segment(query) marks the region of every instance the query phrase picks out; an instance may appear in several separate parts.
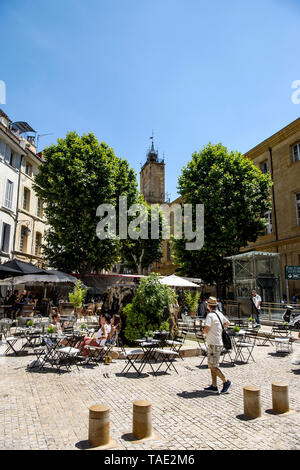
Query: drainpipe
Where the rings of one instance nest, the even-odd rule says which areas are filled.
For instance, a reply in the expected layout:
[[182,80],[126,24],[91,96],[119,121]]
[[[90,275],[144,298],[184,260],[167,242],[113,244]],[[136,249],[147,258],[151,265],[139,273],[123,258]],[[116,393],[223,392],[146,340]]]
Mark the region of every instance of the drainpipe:
[[15,251],[16,235],[18,219],[19,201],[20,184],[21,176],[21,172],[24,155],[21,155],[20,166],[18,183],[17,198],[16,211],[16,215],[14,231],[13,248],[12,255],[14,255]]
[[[273,214],[274,220],[275,236],[277,242],[278,240],[278,228],[277,223],[276,204],[275,200],[274,183],[272,186],[272,190]],[[270,161],[271,175],[272,183],[273,181],[273,165],[272,148],[269,148]],[[276,250],[278,253],[278,246],[276,246]]]

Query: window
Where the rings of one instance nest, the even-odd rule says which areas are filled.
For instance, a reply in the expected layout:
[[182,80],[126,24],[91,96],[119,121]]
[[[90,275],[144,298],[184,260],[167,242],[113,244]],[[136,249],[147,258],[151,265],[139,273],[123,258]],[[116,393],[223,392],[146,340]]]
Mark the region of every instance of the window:
[[265,217],[267,220],[268,224],[266,228],[266,234],[271,234],[272,232],[272,211],[270,210],[265,213]]
[[4,206],[8,209],[12,209],[13,195],[13,189],[14,183],[9,180],[7,180],[6,185],[5,197]]
[[26,188],[24,188],[23,199],[23,209],[27,211],[29,211],[30,203],[30,191]]
[[300,159],[300,142],[295,145],[294,145],[292,150],[293,162],[299,161]]
[[32,165],[26,162],[25,169],[26,176],[27,175],[31,177],[32,177]]
[[38,198],[37,203],[37,216],[41,218],[42,218],[43,214],[43,206],[42,202],[40,198]]
[[297,219],[297,225],[300,226],[300,193],[297,193],[296,196],[296,203]]
[[2,230],[1,247],[1,251],[7,253],[9,253],[10,237],[10,231],[11,227],[9,224],[3,223]]
[[268,160],[266,160],[260,164],[260,170],[263,171],[261,172],[265,174],[269,172],[269,165]]
[[36,234],[35,241],[35,254],[36,256],[40,256],[41,252],[41,243],[42,237],[41,233],[37,232]]
[[5,158],[5,151],[6,145],[4,141],[0,141],[0,156],[3,158]]
[[28,232],[28,228],[24,226],[22,226],[21,229],[20,246],[20,251],[26,253],[27,249]]
[[12,165],[12,161],[13,155],[10,147],[6,143],[5,150],[5,161],[10,165]]
[[18,170],[20,170],[21,164],[21,155],[17,154],[15,154],[14,165],[14,167]]

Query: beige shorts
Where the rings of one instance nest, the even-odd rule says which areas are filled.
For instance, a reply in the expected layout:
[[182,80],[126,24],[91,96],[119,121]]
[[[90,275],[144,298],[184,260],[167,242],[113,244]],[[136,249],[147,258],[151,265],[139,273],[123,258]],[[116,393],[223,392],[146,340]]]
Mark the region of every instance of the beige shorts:
[[208,364],[208,368],[217,368],[219,367],[219,363],[222,350],[223,350],[223,346],[214,345],[210,345],[209,343],[207,351]]

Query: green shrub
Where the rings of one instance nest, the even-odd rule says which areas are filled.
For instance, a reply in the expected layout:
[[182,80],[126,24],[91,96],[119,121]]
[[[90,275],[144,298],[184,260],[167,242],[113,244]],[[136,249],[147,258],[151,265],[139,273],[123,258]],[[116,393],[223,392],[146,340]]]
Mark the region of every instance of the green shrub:
[[139,338],[143,337],[147,332],[160,330],[161,328],[169,330],[168,322],[166,321],[170,314],[169,306],[176,301],[176,295],[173,289],[168,286],[161,284],[159,275],[155,273],[151,273],[147,278],[142,279],[132,302],[124,307],[123,312],[126,317],[126,325],[124,331],[125,340],[132,342]]
[[240,327],[236,325],[233,327],[233,331],[235,332],[239,332],[240,331]]
[[34,325],[34,322],[32,320],[28,320],[27,322],[27,326],[29,327]]

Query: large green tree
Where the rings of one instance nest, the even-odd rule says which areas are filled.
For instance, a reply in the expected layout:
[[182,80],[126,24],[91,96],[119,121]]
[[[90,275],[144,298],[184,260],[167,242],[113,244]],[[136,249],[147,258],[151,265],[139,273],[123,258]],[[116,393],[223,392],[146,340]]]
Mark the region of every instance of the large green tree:
[[99,219],[96,215],[97,207],[101,204],[107,203],[115,205],[118,212],[119,195],[127,196],[128,205],[135,203],[138,198],[136,174],[129,166],[127,161],[116,156],[112,148],[104,143],[100,143],[92,133],[80,136],[75,132],[69,132],[65,139],[58,139],[57,144],[50,146],[43,151],[44,162],[35,180],[35,190],[37,194],[45,203],[45,215],[50,228],[46,233],[43,248],[43,254],[51,266],[70,272],[98,272],[102,269],[109,269],[111,265],[120,260],[120,242],[118,238],[101,240],[96,236],[96,229]]
[[[162,238],[163,216],[158,206],[151,206],[141,199],[140,204],[142,209],[139,213],[139,219],[140,223],[136,234],[141,233],[141,228],[146,228],[147,234],[147,238],[143,239],[140,235],[138,239],[129,238],[121,242],[121,258],[126,266],[139,274],[142,274],[144,268],[148,268],[152,263],[161,259],[162,255]],[[154,238],[151,229],[151,223],[155,223],[155,219],[157,224],[157,230],[156,234],[157,238]],[[131,222],[134,221],[134,217],[128,217],[129,228]]]
[[178,181],[178,189],[184,203],[194,204],[204,204],[204,246],[199,250],[192,251],[186,250],[185,239],[173,240],[173,260],[179,265],[178,272],[191,277],[200,277],[208,284],[216,283],[219,288],[229,283],[231,279],[231,264],[224,258],[236,254],[250,242],[254,242],[260,234],[264,233],[266,226],[265,212],[269,210],[271,205],[270,196],[271,179],[269,175],[264,174],[239,152],[229,151],[221,144],[214,145],[210,143],[199,152],[195,152],[189,162],[183,169]]

